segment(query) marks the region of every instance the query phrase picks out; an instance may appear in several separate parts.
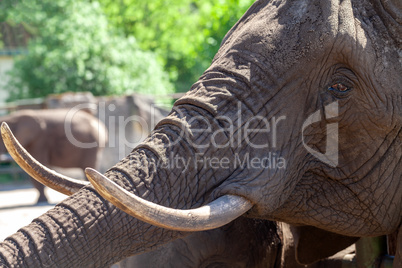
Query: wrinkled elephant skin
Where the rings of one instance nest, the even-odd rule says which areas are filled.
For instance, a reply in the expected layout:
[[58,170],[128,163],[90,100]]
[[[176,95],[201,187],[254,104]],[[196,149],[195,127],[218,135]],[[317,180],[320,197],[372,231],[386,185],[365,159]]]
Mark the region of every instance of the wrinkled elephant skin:
[[[349,0],[298,0],[294,1],[257,1],[228,33],[211,65],[186,95],[177,101],[171,113],[157,125],[151,135],[129,155],[105,173],[106,177],[137,196],[154,203],[176,209],[197,208],[225,194],[242,196],[254,204],[247,216],[315,227],[344,236],[375,236],[392,233],[400,226],[402,213],[401,165],[402,143],[401,67],[399,54],[401,50],[401,13],[399,1]],[[143,222],[126,214],[104,199],[92,186],[84,188],[4,241],[0,247],[0,263],[24,266],[106,266],[129,256],[144,252],[180,237],[185,237],[187,233],[160,228]],[[108,196],[113,203],[116,197]]]
[[203,232],[196,232],[182,239],[178,239],[161,247],[154,251],[129,258],[119,263],[119,268],[138,267],[173,267],[230,267],[234,268],[249,267],[261,268],[274,267],[280,250],[280,239],[278,233],[276,224],[270,221],[251,219],[240,217],[226,226],[216,229]]

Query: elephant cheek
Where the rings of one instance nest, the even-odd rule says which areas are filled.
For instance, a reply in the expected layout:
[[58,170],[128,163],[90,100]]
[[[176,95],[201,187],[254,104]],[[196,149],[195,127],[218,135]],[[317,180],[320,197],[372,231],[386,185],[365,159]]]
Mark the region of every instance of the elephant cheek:
[[[242,196],[251,201],[254,205],[252,209],[246,214],[253,217],[260,217],[270,219],[274,213],[289,197],[297,182],[296,180],[290,180],[291,176],[290,171],[286,168],[287,162],[284,157],[279,157],[273,153],[269,153],[266,157],[255,157],[235,155],[235,161],[237,165],[243,165],[243,168],[235,170],[231,177],[226,180],[223,184],[214,191],[214,196],[219,196],[225,194],[229,194]],[[248,166],[247,169],[244,165]]]

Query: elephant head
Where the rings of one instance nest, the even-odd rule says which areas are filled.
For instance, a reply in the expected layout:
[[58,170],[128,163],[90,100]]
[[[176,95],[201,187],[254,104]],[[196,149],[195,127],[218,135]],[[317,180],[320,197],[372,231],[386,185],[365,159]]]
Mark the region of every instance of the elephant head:
[[[3,242],[0,247],[0,263],[26,265],[106,266],[128,256],[151,250],[158,246],[196,230],[218,227],[241,215],[315,227],[344,236],[375,236],[394,232],[401,223],[402,123],[401,65],[398,57],[401,50],[399,8],[397,2],[340,0],[313,1],[300,0],[296,1],[257,1],[228,33],[211,65],[186,95],[176,102],[170,114],[157,125],[149,137],[103,176],[90,169],[87,173],[93,186],[86,186]],[[32,169],[46,177],[46,169]],[[129,216],[113,205],[136,216]],[[202,206],[213,201],[213,206]]]
[[[43,146],[46,145],[42,143],[40,137],[45,130],[46,126],[45,122],[41,119],[32,114],[32,110],[22,110],[0,118],[1,122],[6,122],[12,128],[20,143],[25,147],[31,147],[31,145],[39,142],[39,146]],[[0,154],[8,153],[6,149],[3,142],[0,142]]]

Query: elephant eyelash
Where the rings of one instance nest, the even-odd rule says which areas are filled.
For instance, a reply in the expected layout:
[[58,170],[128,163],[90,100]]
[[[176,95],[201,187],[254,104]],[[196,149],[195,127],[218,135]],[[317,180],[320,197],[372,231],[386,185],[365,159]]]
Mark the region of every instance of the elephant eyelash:
[[348,87],[348,83],[339,82],[335,82],[335,83],[330,84],[327,88],[329,92],[337,98],[343,98],[348,97],[353,88],[349,86]]
[[327,89],[330,90],[335,90],[339,92],[346,92],[352,89],[347,86],[346,86],[342,83],[336,83],[332,85]]

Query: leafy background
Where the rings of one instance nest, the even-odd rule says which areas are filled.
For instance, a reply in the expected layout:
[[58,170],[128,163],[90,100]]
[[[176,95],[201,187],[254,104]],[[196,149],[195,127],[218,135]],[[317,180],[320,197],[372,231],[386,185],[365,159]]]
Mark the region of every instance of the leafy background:
[[210,64],[225,34],[235,23],[253,2],[249,0],[220,0],[216,1],[164,0],[141,1],[135,0],[101,0],[97,1],[83,0],[28,0],[22,1],[2,0],[0,4],[0,21],[5,21],[11,25],[23,24],[26,30],[35,37],[28,43],[28,53],[17,57],[8,87],[10,94],[10,100],[45,96],[51,93],[60,93],[68,91],[90,91],[95,95],[120,95],[135,92],[158,95],[187,91]]

